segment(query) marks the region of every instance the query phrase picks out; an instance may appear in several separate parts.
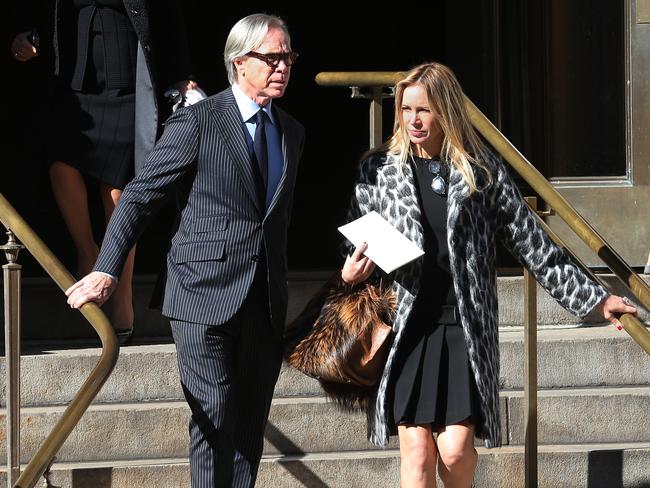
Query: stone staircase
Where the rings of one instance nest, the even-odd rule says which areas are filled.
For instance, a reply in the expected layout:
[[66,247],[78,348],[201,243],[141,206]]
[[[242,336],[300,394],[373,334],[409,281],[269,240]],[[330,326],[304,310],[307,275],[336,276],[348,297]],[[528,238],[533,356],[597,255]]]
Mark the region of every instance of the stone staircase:
[[[604,326],[571,327],[573,319],[540,294],[539,316],[538,385],[539,487],[650,487],[650,358],[626,334]],[[113,374],[58,454],[51,479],[56,486],[76,488],[95,487],[189,487],[187,456],[187,422],[189,414],[179,384],[173,343],[146,344],[143,339],[136,345],[123,348]],[[399,487],[399,456],[396,438],[387,449],[377,449],[366,441],[365,415],[342,413],[324,398],[316,382],[283,366],[276,390],[265,438],[265,448],[257,487]],[[30,341],[23,352],[21,437],[23,462],[29,460],[99,358],[100,350],[81,342],[58,344]],[[489,450],[479,447],[479,464],[475,481],[476,487],[521,487],[524,483],[523,333],[518,324],[516,294],[521,284],[519,278],[500,278],[499,287],[501,310],[501,402],[504,448]],[[295,315],[321,280],[312,274],[292,277],[290,315]],[[0,392],[0,459],[6,459],[4,383]],[[156,322],[145,326],[164,338],[164,329]],[[31,334],[37,334],[36,325],[25,323]],[[5,362],[0,359],[0,375],[4,378]],[[5,486],[5,470],[1,470],[0,486]],[[36,309],[27,297],[24,308]]]

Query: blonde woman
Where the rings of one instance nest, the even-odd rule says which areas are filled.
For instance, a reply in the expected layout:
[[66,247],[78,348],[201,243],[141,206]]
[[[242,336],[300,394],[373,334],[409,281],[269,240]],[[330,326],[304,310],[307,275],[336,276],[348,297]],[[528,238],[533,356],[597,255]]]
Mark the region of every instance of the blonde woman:
[[[369,438],[374,444],[385,445],[390,434],[398,433],[401,453],[401,478],[403,487],[436,487],[436,469],[447,487],[471,487],[477,460],[473,437],[483,438],[487,448],[501,445],[498,386],[499,368],[495,246],[498,237],[561,305],[581,318],[596,309],[619,328],[614,312],[636,312],[625,299],[609,294],[582,272],[562,249],[556,247],[538,224],[504,167],[485,146],[469,122],[460,85],[449,68],[435,62],[414,67],[396,87],[394,133],[388,141],[363,159],[348,216],[351,221],[374,209],[426,252],[424,256],[390,274],[398,305],[393,327],[394,339],[377,391],[368,406]],[[367,280],[375,269],[360,247],[346,259],[342,272],[343,281],[352,284]]]

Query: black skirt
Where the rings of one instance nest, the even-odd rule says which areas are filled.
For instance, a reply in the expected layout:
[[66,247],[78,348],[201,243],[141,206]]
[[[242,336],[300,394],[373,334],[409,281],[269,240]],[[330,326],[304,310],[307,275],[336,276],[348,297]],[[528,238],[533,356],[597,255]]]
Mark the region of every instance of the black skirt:
[[469,362],[462,327],[454,320],[442,319],[414,311],[414,316],[408,320],[406,332],[401,342],[395,369],[393,412],[395,425],[420,425],[431,424],[433,431],[469,419],[475,425],[481,425],[481,411],[478,393]]
[[114,95],[109,93],[87,94],[70,91],[66,93],[64,88],[58,91],[58,100],[54,112],[57,116],[58,126],[53,130],[51,148],[53,161],[60,161],[77,168],[80,172],[114,188],[122,189],[133,178],[134,168],[135,95],[131,93]]

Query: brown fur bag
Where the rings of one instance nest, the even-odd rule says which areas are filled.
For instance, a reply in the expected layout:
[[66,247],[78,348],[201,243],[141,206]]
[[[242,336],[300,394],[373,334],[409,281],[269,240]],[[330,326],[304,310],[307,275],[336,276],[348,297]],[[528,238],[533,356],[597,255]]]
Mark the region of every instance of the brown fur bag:
[[285,358],[290,365],[307,375],[318,379],[326,393],[340,405],[350,409],[363,408],[381,375],[389,348],[392,329],[391,323],[396,304],[395,296],[389,286],[376,285],[368,282],[352,287],[344,283],[337,272],[312,298],[303,311],[289,326],[286,337]]

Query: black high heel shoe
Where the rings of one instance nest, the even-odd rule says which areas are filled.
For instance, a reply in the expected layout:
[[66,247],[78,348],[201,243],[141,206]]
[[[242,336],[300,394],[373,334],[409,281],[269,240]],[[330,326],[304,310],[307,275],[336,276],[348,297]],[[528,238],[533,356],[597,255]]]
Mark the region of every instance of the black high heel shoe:
[[115,331],[118,341],[121,346],[131,344],[133,339],[133,334],[134,328],[128,329],[115,329]]

